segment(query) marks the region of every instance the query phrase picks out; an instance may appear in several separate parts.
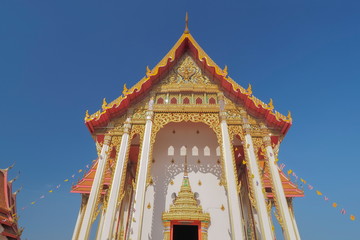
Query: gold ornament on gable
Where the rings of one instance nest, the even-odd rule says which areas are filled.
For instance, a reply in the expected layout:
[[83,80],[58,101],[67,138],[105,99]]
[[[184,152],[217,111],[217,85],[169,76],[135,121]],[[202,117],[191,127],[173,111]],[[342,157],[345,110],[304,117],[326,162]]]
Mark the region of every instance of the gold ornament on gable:
[[179,62],[173,69],[164,81],[163,83],[166,84],[198,84],[207,85],[211,84],[211,83],[208,77],[204,74],[200,68],[195,62],[190,55],[186,54],[185,54]]

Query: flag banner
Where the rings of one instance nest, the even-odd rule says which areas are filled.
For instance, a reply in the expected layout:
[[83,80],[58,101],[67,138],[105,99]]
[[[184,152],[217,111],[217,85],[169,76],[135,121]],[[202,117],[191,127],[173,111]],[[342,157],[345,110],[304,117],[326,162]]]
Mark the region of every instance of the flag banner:
[[[299,178],[295,172],[291,169],[289,169],[286,171],[291,181],[294,181],[294,177],[296,179],[295,184],[298,179]],[[307,188],[310,190],[313,190],[314,188],[315,187],[307,183],[307,181],[302,178],[300,178],[301,183],[300,186],[306,186],[307,184]],[[314,192],[319,196],[323,196],[323,198],[325,202],[329,201],[329,198],[322,193],[321,191],[317,190]],[[281,163],[278,168],[285,173],[285,171],[284,169],[286,165],[283,163]],[[344,215],[346,214],[346,210],[343,208],[341,208],[340,212],[343,216]],[[330,205],[334,208],[337,208],[338,206],[339,205],[335,202],[334,202]],[[350,216],[350,220],[355,221],[356,218],[355,217],[352,213]],[[302,185],[303,184],[305,185]]]
[[[58,190],[61,186],[61,184],[58,184],[57,186],[52,189],[48,190],[47,193],[48,194],[50,194],[54,192],[54,190]],[[29,203],[30,207],[32,205],[39,205],[35,203],[37,203],[37,201],[33,201]],[[46,198],[46,194],[42,194],[38,199],[44,199]],[[66,183],[70,182],[70,178],[66,178],[66,179],[62,181]],[[26,207],[28,206],[23,206],[22,208],[18,208],[23,211],[28,208]],[[83,169],[80,169],[76,172],[79,173],[80,173],[84,171]],[[74,179],[76,175],[77,174],[72,174],[71,177],[72,178]],[[86,164],[86,168],[89,169],[90,167],[89,163],[87,166]],[[93,163],[97,160],[96,159],[92,161]]]
[[286,165],[283,163],[281,165],[280,163],[279,169],[282,171]]

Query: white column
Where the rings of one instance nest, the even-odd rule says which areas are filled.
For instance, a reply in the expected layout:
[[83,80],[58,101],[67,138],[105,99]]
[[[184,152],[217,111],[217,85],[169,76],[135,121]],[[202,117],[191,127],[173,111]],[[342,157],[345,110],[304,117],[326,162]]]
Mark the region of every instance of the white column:
[[101,239],[100,236],[101,238],[101,234],[104,223],[105,213],[105,209],[102,209],[100,219],[98,226],[96,237],[96,239]]
[[225,172],[227,187],[229,210],[231,229],[232,234],[231,235],[233,240],[239,240],[244,239],[244,235],[243,228],[244,230],[242,219],[240,205],[239,206],[240,201],[239,196],[237,191],[236,180],[236,176],[234,172],[235,168],[234,164],[232,151],[228,129],[228,125],[222,112],[222,117],[221,125],[222,141],[222,149],[224,160]]
[[116,239],[116,233],[117,235],[118,231],[120,231],[119,227],[121,223],[120,224],[121,218],[121,205],[123,204],[123,200],[121,200],[116,210],[114,221],[112,232],[113,239]]
[[289,202],[289,209],[291,216],[292,220],[295,230],[296,235],[298,240],[300,240],[301,239],[297,225],[297,224],[294,213],[292,199],[290,204]]
[[81,193],[82,200],[81,205],[78,216],[75,227],[72,238],[72,240],[77,240],[78,238],[79,230],[80,232],[80,227],[82,223],[86,207],[88,199],[88,195],[82,194]]
[[145,196],[147,176],[147,171],[149,163],[149,157],[151,146],[152,119],[153,112],[152,111],[152,105],[151,100],[149,105],[149,110],[151,110],[147,112],[147,117],[142,145],[140,162],[138,175],[136,181],[136,187],[134,203],[134,207],[132,217],[129,221],[131,221],[130,235],[129,239],[136,240],[141,240],[142,227],[143,221],[143,216]]
[[107,152],[109,148],[109,144],[110,142],[111,136],[105,136],[104,143],[98,160],[97,167],[94,179],[90,193],[88,203],[85,212],[83,221],[80,230],[79,235],[77,240],[87,240],[89,235],[90,229],[91,229],[92,219],[96,207],[96,202],[99,194],[101,194],[100,191],[101,187],[100,185],[102,181],[107,160]]
[[284,235],[287,240],[297,239],[295,229],[292,221],[291,216],[285,195],[280,176],[278,168],[276,164],[274,153],[271,144],[271,140],[269,136],[265,136],[263,139],[266,149],[266,153],[268,160],[269,171],[270,171],[272,182],[272,187],[274,191],[273,194],[275,194],[275,201],[277,201],[276,207],[278,208],[279,214],[282,220],[283,225],[283,229]]
[[247,122],[247,118],[244,118],[244,124],[243,126],[245,131],[244,148],[248,157],[248,161],[247,165],[250,171],[249,182],[252,186],[254,196],[253,196],[256,204],[256,208],[259,219],[261,231],[261,239],[273,239],[273,235],[272,228],[269,215],[267,209],[262,183],[256,156],[254,150],[253,142],[250,133],[250,126]]
[[114,224],[115,217],[118,206],[119,195],[121,190],[120,188],[123,174],[126,174],[126,166],[125,166],[128,148],[129,136],[130,121],[131,120],[127,119],[124,125],[124,132],[122,136],[121,143],[118,152],[118,156],[111,186],[109,198],[105,216],[104,223],[99,240],[108,240],[113,239],[112,235]]
[[130,233],[131,219],[132,211],[132,207],[134,203],[134,191],[130,186],[129,194],[128,198],[125,203],[126,203],[125,208],[125,212],[122,219],[123,219],[124,239],[128,239],[128,237]]

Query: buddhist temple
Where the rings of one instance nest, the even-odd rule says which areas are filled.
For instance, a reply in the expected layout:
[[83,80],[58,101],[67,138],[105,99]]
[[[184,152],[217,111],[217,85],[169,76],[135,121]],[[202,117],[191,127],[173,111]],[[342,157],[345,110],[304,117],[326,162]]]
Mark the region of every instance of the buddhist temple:
[[[254,96],[250,85],[244,89],[229,76],[227,67],[220,68],[203,50],[190,33],[186,16],[186,27],[180,38],[162,60],[153,68],[146,68],[144,77],[129,89],[124,83],[122,95],[109,103],[104,99],[100,110],[91,115],[86,111],[85,124],[94,140],[98,155],[89,170],[72,188],[72,193],[81,193],[81,204],[72,239],[85,240],[92,238],[99,240],[216,240],[277,239],[276,234],[282,233],[284,239],[300,239],[293,208],[293,199],[304,195],[302,190],[285,175],[276,163],[281,143],[292,124],[290,113],[285,116],[274,110],[272,99],[266,104]],[[281,227],[281,231],[275,231],[275,224]]]
[[12,166],[6,169],[0,169],[0,240],[20,240],[21,232],[22,234],[22,229],[18,228],[18,217],[16,209],[16,196],[19,190],[13,193],[12,190],[12,184],[17,178],[11,179],[13,180],[8,181],[8,172],[12,167]]

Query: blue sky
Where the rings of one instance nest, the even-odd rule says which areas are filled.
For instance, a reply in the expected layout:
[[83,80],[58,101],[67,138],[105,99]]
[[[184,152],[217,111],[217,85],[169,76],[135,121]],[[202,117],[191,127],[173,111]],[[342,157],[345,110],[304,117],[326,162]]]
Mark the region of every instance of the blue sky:
[[[146,66],[154,67],[174,44],[183,32],[185,11],[190,13],[190,31],[197,41],[219,66],[228,65],[230,76],[245,88],[251,82],[254,95],[266,102],[273,97],[275,109],[284,114],[291,110],[294,122],[281,147],[279,160],[315,187],[314,191],[307,191],[304,198],[295,200],[295,211],[299,228],[303,239],[355,239],[359,234],[359,220],[353,222],[349,220],[349,213],[343,216],[329,204],[334,201],[360,219],[358,177],[360,168],[358,146],[360,132],[358,96],[360,75],[360,24],[359,3],[355,1],[240,1],[233,2],[195,1],[36,1],[2,0],[0,4],[0,123],[2,127],[0,145],[0,167],[5,168],[16,161],[16,166],[9,175],[14,178],[19,170],[21,176],[14,184],[15,189],[24,186],[18,197],[18,211],[21,216],[19,224],[25,228],[23,239],[36,240],[57,239],[70,239],[80,204],[79,194],[69,194],[70,185],[62,182],[96,158],[95,145],[83,122],[85,109],[92,113],[100,109],[104,96],[110,101],[121,95],[123,83],[130,87],[144,76]],[[314,193],[315,188],[321,191],[332,201],[326,202]],[[51,194],[45,194],[60,183],[60,189]],[[24,210],[33,200],[38,202]],[[46,198],[38,200],[44,193]]]

